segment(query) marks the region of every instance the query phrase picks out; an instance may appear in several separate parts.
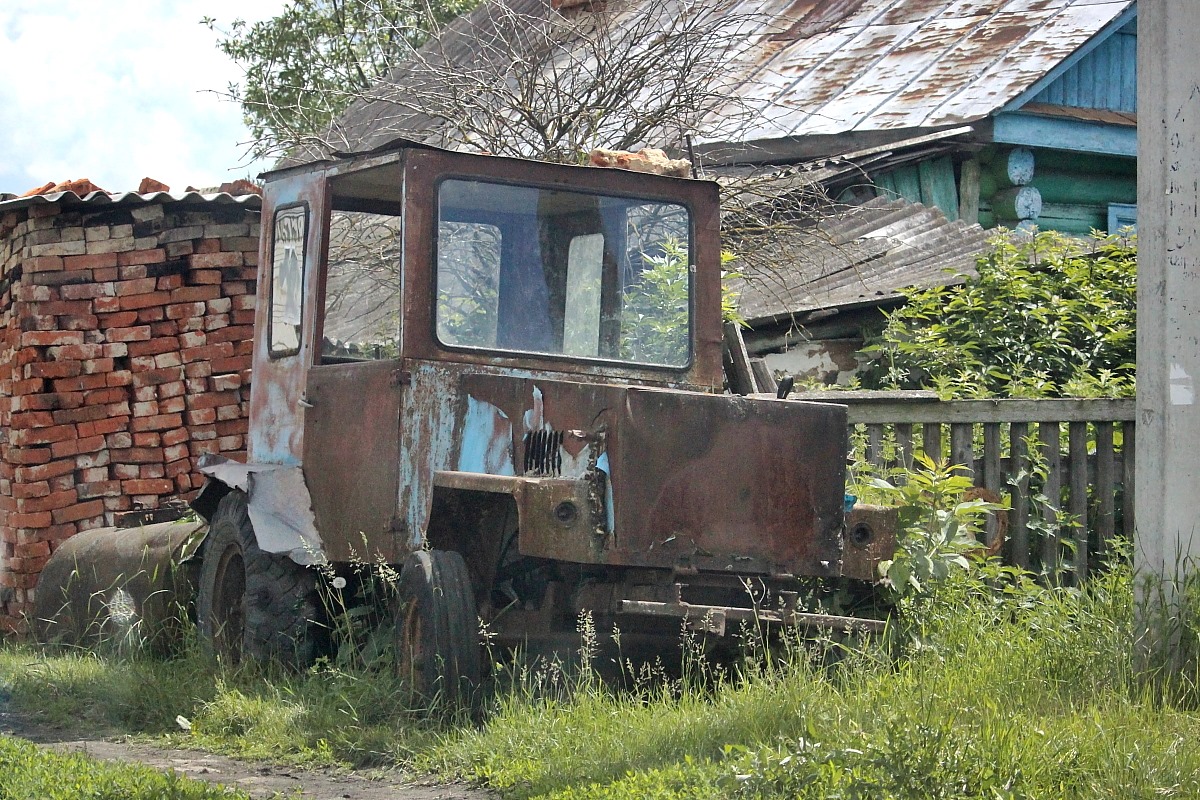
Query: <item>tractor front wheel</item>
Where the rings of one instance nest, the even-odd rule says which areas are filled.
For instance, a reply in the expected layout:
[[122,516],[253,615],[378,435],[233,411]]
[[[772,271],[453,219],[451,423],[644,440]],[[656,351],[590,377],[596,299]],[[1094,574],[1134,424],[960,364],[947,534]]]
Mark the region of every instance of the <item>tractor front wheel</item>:
[[448,551],[417,551],[408,557],[402,568],[393,626],[397,667],[401,676],[409,680],[415,693],[427,701],[444,704],[449,707],[468,707],[472,705],[481,679],[481,651],[475,598],[466,563],[459,553]]
[[222,498],[212,519],[204,547],[197,600],[198,629],[201,642],[212,655],[232,665],[245,660],[263,661],[274,660],[296,669],[310,665],[323,650],[328,638],[317,590],[317,571],[292,562],[287,556],[265,552],[258,546],[249,516],[245,494],[233,490]]

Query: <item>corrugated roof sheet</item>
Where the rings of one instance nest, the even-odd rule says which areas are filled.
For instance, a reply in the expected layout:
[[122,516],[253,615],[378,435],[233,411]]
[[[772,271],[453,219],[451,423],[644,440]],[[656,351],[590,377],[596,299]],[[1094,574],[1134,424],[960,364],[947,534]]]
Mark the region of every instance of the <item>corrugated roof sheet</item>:
[[[758,28],[731,63],[736,89],[728,107],[713,118],[746,117],[732,130],[701,132],[698,141],[760,141],[780,138],[963,125],[987,117],[1017,98],[1135,4],[1135,0],[729,0],[728,14],[754,15]],[[403,65],[394,72],[389,85],[378,88],[343,114],[334,138],[348,150],[372,149],[402,132],[426,138],[433,134],[428,120],[401,113],[396,102],[410,76]],[[492,1],[448,27],[439,40],[426,45],[427,58],[477,67],[480,50],[473,42],[506,35]],[[519,15],[545,20],[551,13],[547,0],[507,0],[507,6]],[[632,25],[651,0],[632,0],[615,24]],[[746,107],[760,109],[760,114],[744,115]],[[687,0],[652,0],[657,3]]]
[[180,193],[160,192],[141,194],[134,192],[113,193],[93,192],[81,197],[73,192],[63,192],[52,194],[0,199],[0,213],[37,205],[57,204],[66,207],[78,207],[125,206],[175,202],[227,204],[234,203],[253,208],[261,207],[261,198],[258,194],[234,195],[222,192],[212,193],[203,193],[193,191]]
[[904,200],[877,199],[832,213],[813,227],[796,229],[796,242],[788,244],[788,250],[801,256],[780,259],[777,270],[749,275],[738,285],[740,314],[752,325],[828,308],[876,304],[899,296],[899,289],[911,286],[949,285],[975,273],[975,258],[983,251],[991,234],[974,224],[948,220],[940,210]]
[[[746,73],[743,92],[777,110],[769,119],[756,121],[740,130],[742,140],[886,129],[919,128],[961,124],[984,118],[1019,96],[1134,4],[1134,0],[791,0],[771,0],[765,5],[778,20],[795,19],[789,35],[763,37],[781,46],[772,53],[763,41],[750,49],[752,70]],[[805,36],[804,21],[822,17],[835,17],[827,29]]]

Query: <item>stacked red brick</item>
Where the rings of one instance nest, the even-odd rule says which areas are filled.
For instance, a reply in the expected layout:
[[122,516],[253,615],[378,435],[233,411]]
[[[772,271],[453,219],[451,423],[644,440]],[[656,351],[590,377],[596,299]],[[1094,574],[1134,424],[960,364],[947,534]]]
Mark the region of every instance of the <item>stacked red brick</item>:
[[203,483],[195,462],[205,452],[241,458],[245,450],[258,240],[257,197],[239,203],[224,195],[217,199],[126,196],[122,202],[102,205],[65,195],[56,202],[28,201],[0,204],[0,537],[0,626],[15,627],[31,604],[40,570],[57,544],[78,531],[112,524],[115,512],[156,507],[172,496],[187,496]]

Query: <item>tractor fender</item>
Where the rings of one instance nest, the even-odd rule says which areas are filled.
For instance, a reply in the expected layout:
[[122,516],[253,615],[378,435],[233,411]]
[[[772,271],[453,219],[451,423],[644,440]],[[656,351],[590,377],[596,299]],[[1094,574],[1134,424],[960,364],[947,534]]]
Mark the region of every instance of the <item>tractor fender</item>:
[[327,564],[327,560],[316,525],[312,501],[300,466],[236,462],[222,456],[210,454],[199,459],[198,470],[209,478],[191,506],[208,521],[221,498],[232,489],[240,490],[247,496],[248,510],[257,544],[265,552],[285,555],[298,564],[306,566]]

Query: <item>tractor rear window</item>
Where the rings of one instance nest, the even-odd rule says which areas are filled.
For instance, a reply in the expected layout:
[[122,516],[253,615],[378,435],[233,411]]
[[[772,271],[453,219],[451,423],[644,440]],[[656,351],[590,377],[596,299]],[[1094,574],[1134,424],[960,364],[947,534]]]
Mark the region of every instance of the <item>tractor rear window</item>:
[[675,204],[468,180],[446,180],[440,185],[437,245],[437,336],[444,345],[611,360],[683,368],[690,363],[690,222],[686,207]]

